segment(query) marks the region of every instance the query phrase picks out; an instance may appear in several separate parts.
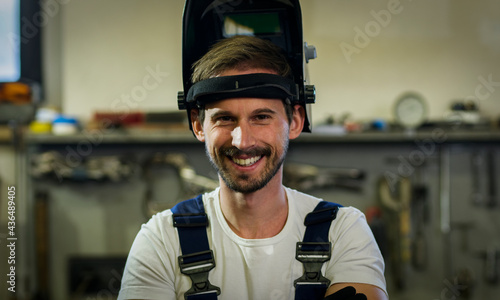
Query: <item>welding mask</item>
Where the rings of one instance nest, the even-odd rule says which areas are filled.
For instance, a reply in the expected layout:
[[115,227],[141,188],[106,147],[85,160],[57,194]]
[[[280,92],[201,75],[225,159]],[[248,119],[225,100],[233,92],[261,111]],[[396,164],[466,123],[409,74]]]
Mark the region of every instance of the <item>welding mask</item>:
[[[315,103],[315,89],[313,85],[308,85],[305,76],[305,66],[308,61],[316,57],[316,49],[303,41],[302,22],[299,0],[187,0],[184,8],[182,46],[183,90],[178,93],[178,106],[181,110],[186,109],[190,120],[190,109],[204,105],[210,101],[241,97],[270,98],[279,98],[304,107],[306,115],[303,131],[311,132],[310,104]],[[222,39],[231,37],[237,35],[250,35],[270,41],[282,49],[292,70],[292,79],[269,74],[254,74],[231,76],[224,76],[207,79],[193,84],[191,80],[193,64],[209,51],[211,46]]]

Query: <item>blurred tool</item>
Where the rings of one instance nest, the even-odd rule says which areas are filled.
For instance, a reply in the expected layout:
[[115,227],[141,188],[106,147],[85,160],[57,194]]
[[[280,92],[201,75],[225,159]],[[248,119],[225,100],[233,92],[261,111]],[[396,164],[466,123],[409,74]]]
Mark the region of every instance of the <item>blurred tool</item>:
[[372,121],[370,125],[370,129],[378,131],[387,131],[389,128],[389,126],[386,120],[382,119],[376,119]]
[[[148,159],[147,159],[143,166],[143,174],[146,184],[146,192],[144,201],[145,213],[148,218],[154,214],[161,211],[172,207],[180,201],[188,199],[201,193],[213,190],[219,186],[218,181],[197,174],[195,170],[189,164],[186,156],[181,153],[156,153]],[[169,168],[173,170],[175,178],[169,178],[170,182],[177,180],[177,191],[170,190],[168,195],[164,194],[154,197],[154,190],[155,184],[159,179],[159,169],[164,169]]]
[[[482,151],[477,151],[472,154],[471,164],[472,188],[471,200],[474,205],[486,206],[488,208],[493,208],[498,205],[497,194],[497,183],[495,154],[495,150],[489,150],[486,154]],[[483,195],[481,183],[485,181],[481,180],[486,178],[486,188],[487,190],[486,195]],[[486,170],[486,177],[481,176],[483,171],[483,166]]]
[[412,266],[417,270],[423,270],[427,267],[428,257],[427,240],[424,232],[425,226],[429,219],[428,204],[428,193],[426,185],[414,185],[412,188],[411,212],[414,217],[414,224],[416,231],[411,243],[411,252]]
[[490,208],[496,207],[498,203],[497,202],[496,177],[495,168],[496,170],[495,159],[495,153],[492,149],[488,153],[487,171],[488,173],[488,197],[486,205]]
[[443,243],[442,251],[443,259],[442,258],[443,264],[444,276],[450,279],[453,275],[453,264],[452,257],[453,249],[451,239],[451,201],[450,197],[451,191],[451,176],[450,172],[451,162],[451,152],[449,147],[442,145],[440,152],[440,157],[439,161],[440,167],[439,171],[440,173],[439,187],[440,191],[440,227]]
[[494,245],[490,245],[487,249],[478,252],[476,257],[483,259],[484,265],[484,279],[488,284],[493,285],[498,284],[500,277],[500,262],[499,264],[500,258],[500,249]]
[[361,170],[352,168],[342,168],[318,167],[313,165],[296,163],[286,163],[284,166],[284,184],[288,187],[305,191],[317,188],[329,188],[334,187],[341,188],[353,191],[362,191],[362,182],[365,177],[365,172]]
[[466,268],[461,268],[456,274],[453,282],[455,283],[455,288],[457,291],[458,299],[463,299],[465,300],[472,299],[473,292],[476,284],[474,275],[470,269]]
[[406,177],[401,178],[396,182],[390,181],[385,177],[381,177],[378,183],[378,191],[379,201],[384,210],[384,215],[387,223],[390,258],[390,266],[393,271],[395,284],[398,289],[405,289],[407,282],[407,271],[411,256],[411,242],[410,238],[411,224],[410,210],[411,194],[412,193],[410,180]]
[[65,180],[78,181],[85,181],[89,180],[96,181],[110,181],[117,182],[128,178],[134,174],[135,164],[131,159],[114,156],[93,156],[82,158],[78,162],[73,159],[69,159],[68,156],[64,156],[60,153],[55,151],[49,151],[37,155],[33,157],[32,162],[31,175],[37,178],[47,178],[56,179],[59,181]]
[[0,82],[0,123],[7,123],[11,121],[15,121],[22,124],[27,124],[33,119],[35,112],[35,105],[40,102],[41,92],[39,84],[32,82],[28,83],[14,82],[10,82],[4,83]]
[[372,232],[383,257],[388,257],[387,240],[387,235],[386,237],[387,230],[386,226],[383,220],[382,211],[378,206],[372,206],[367,209],[365,213],[366,218],[370,228]]
[[0,83],[0,102],[9,102],[15,104],[26,104],[31,103],[32,99],[32,92],[30,87],[28,84],[19,82],[10,82],[6,83]]
[[450,107],[450,111],[445,118],[447,121],[457,125],[465,125],[472,126],[479,125],[485,122],[484,118],[480,114],[479,108],[474,101],[454,101]]
[[89,128],[107,129],[128,128],[126,129],[138,128],[147,129],[158,128],[163,129],[166,127],[170,129],[177,129],[181,128],[185,129],[187,125],[185,113],[176,111],[172,112],[160,112],[156,111],[152,112],[135,111],[115,112],[98,111],[94,113],[93,119],[88,124]]
[[413,223],[415,231],[412,239],[411,252],[412,265],[415,270],[423,270],[427,267],[428,259],[428,251],[427,238],[425,235],[425,227],[428,223],[430,219],[429,202],[428,195],[429,197],[428,187],[424,182],[423,170],[423,166],[415,167],[415,177],[411,187],[412,193],[411,202],[410,206],[412,223]]
[[55,135],[70,135],[75,134],[77,133],[79,129],[79,125],[77,119],[72,117],[63,115],[60,115],[52,121],[52,133]]
[[42,107],[38,108],[34,119],[29,125],[30,132],[37,134],[47,134],[52,132],[52,125],[53,121],[59,117],[60,113],[58,109],[49,107]]
[[471,159],[471,164],[472,187],[471,202],[475,205],[481,205],[484,201],[480,186],[480,173],[483,163],[483,154],[479,151],[477,151],[472,154]]
[[50,201],[48,193],[44,191],[36,191],[35,196],[35,236],[36,252],[37,290],[35,299],[40,300],[47,300],[51,299],[50,280],[50,265],[49,261],[50,251],[50,243],[49,205]]
[[99,111],[94,113],[92,122],[98,124],[101,129],[118,128],[143,124],[145,118],[144,113],[140,112],[133,112],[129,111],[120,113],[121,112],[107,112]]
[[499,280],[499,268],[500,250],[493,246],[491,246],[486,250],[485,257],[485,277],[487,282],[491,284],[497,284]]

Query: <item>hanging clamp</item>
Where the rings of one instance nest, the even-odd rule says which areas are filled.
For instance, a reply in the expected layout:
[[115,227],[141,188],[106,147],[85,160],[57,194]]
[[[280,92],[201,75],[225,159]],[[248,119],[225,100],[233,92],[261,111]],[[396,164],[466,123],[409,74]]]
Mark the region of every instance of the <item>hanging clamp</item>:
[[328,287],[330,283],[330,280],[323,276],[321,272],[322,264],[331,259],[331,242],[297,242],[296,251],[296,259],[302,263],[304,267],[304,273],[301,277],[294,281],[294,286],[301,284],[323,284]]
[[211,284],[208,279],[209,271],[215,267],[215,261],[213,257],[213,250],[209,250],[191,254],[179,256],[178,259],[181,273],[189,276],[192,282],[192,286],[185,294],[185,299],[188,299],[188,296],[211,293],[215,293],[218,295],[221,293],[220,288]]

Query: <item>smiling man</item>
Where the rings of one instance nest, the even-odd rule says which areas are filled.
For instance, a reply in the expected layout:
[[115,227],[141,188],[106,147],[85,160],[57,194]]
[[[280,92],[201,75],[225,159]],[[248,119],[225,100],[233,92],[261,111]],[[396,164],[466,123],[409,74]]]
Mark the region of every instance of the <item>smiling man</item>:
[[293,100],[296,92],[287,60],[280,49],[272,43],[255,37],[237,36],[220,41],[194,65],[193,84],[186,98],[194,105],[189,109],[190,125],[197,139],[205,144],[207,156],[218,173],[220,187],[213,191],[179,204],[175,207],[158,214],[142,227],[131,249],[123,278],[119,299],[252,299],[256,300],[277,299],[326,299],[333,300],[368,299],[373,300],[386,299],[383,259],[363,214],[355,208],[336,205],[282,186],[283,166],[290,138],[296,139],[302,132],[306,118],[305,107]]

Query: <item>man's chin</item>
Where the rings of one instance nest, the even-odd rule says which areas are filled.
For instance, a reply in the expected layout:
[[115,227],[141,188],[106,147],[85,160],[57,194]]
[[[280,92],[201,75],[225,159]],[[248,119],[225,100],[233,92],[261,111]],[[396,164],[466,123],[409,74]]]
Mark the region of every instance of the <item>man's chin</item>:
[[244,194],[246,195],[251,194],[258,191],[262,189],[264,187],[258,186],[250,186],[232,185],[228,185],[229,188],[234,192]]

